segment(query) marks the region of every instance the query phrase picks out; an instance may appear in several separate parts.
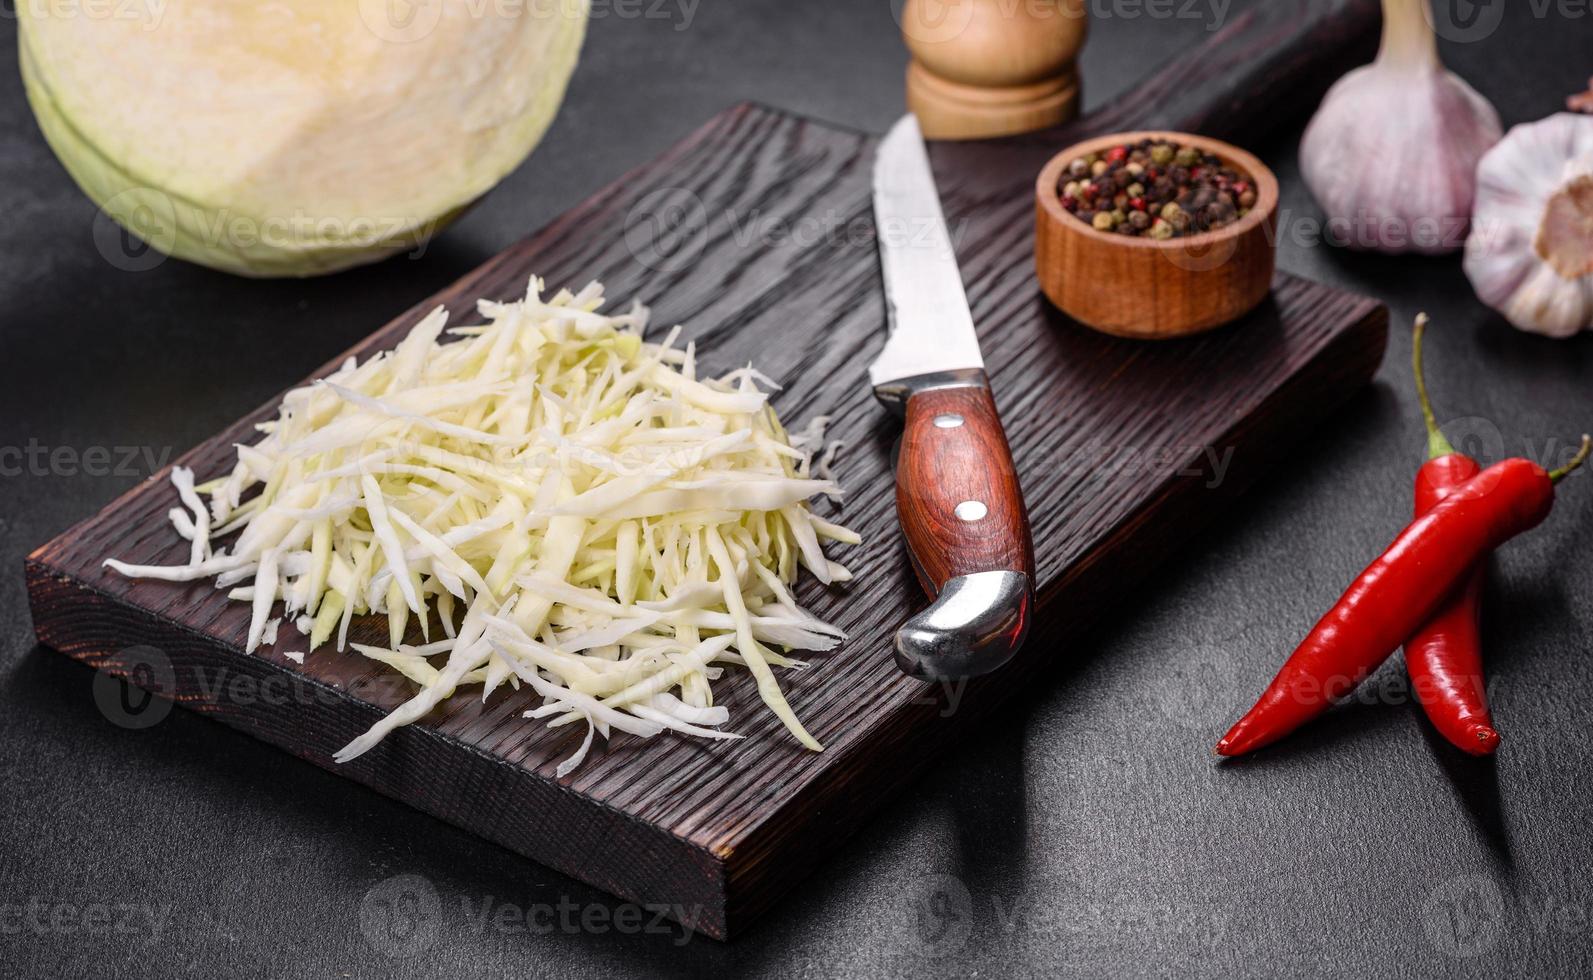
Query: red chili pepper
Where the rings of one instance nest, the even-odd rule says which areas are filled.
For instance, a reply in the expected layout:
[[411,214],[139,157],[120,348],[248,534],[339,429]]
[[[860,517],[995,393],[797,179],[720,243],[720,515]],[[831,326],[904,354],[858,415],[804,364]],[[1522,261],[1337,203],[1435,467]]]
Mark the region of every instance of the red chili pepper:
[[1580,452],[1568,465],[1551,474],[1529,460],[1514,458],[1499,462],[1456,487],[1426,513],[1414,520],[1356,580],[1300,644],[1250,711],[1218,742],[1217,753],[1227,756],[1239,755],[1272,743],[1323,712],[1346,695],[1435,614],[1449,594],[1479,561],[1506,541],[1542,522],[1553,505],[1554,483],[1581,464],[1593,447],[1593,440],[1584,435]]
[[[1455,746],[1474,755],[1489,755],[1501,741],[1488,711],[1482,665],[1480,627],[1481,596],[1486,573],[1486,561],[1479,562],[1465,578],[1460,588],[1446,599],[1437,613],[1405,643],[1405,660],[1414,693],[1435,728]],[[1480,468],[1475,460],[1454,450],[1437,424],[1426,388],[1422,363],[1422,340],[1428,317],[1424,314],[1417,316],[1413,342],[1413,373],[1428,438],[1428,459],[1418,472],[1415,487],[1415,512],[1418,517],[1433,508],[1450,490],[1476,475]]]

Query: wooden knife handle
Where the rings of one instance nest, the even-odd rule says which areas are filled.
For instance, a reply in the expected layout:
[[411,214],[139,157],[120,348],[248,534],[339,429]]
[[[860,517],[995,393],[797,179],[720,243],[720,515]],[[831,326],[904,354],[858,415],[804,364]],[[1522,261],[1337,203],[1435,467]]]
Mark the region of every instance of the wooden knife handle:
[[926,677],[962,677],[990,671],[1014,654],[1027,629],[1034,576],[1032,540],[1017,475],[990,390],[984,383],[930,388],[912,393],[905,404],[905,427],[898,460],[897,501],[900,520],[918,577],[935,604],[909,622],[897,636],[897,660],[910,675]]

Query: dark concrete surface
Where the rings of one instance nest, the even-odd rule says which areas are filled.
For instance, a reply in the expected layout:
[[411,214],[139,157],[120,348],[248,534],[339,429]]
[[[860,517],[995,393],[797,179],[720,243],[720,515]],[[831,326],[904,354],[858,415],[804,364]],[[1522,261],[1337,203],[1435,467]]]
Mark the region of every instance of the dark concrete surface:
[[[1386,300],[1397,327],[1379,381],[1295,449],[1295,460],[1124,602],[1113,626],[1059,657],[1056,682],[1013,706],[833,854],[779,911],[729,945],[687,935],[587,888],[185,711],[141,732],[117,727],[96,704],[92,672],[34,644],[21,576],[22,555],[352,342],[733,102],[749,98],[878,132],[901,112],[903,53],[888,0],[665,0],[651,9],[601,2],[565,106],[538,153],[423,255],[318,281],[250,282],[169,261],[142,273],[114,269],[94,246],[94,209],[55,161],[30,118],[7,42],[0,110],[0,443],[46,461],[0,475],[0,886],[0,976],[334,977],[763,975],[785,977],[1100,975],[1587,976],[1593,928],[1593,709],[1593,476],[1569,479],[1549,524],[1507,547],[1495,564],[1486,626],[1493,706],[1505,740],[1496,761],[1471,761],[1438,741],[1402,688],[1397,660],[1355,701],[1267,754],[1220,766],[1209,749],[1318,614],[1404,521],[1423,442],[1407,372],[1409,317],[1425,308],[1435,320],[1428,366],[1441,414],[1482,453],[1556,457],[1593,421],[1593,338],[1557,342],[1520,334],[1474,301],[1456,258],[1406,259],[1344,253],[1309,242],[1314,211],[1293,159],[1301,120],[1283,120],[1264,154],[1285,185],[1282,267]],[[1443,44],[1444,56],[1514,123],[1546,116],[1593,71],[1593,15],[1583,3],[1513,3],[1486,37]],[[1100,0],[1083,62],[1088,103],[1096,106],[1216,25],[1221,4],[1189,4],[1194,17],[1156,17],[1129,0]]]

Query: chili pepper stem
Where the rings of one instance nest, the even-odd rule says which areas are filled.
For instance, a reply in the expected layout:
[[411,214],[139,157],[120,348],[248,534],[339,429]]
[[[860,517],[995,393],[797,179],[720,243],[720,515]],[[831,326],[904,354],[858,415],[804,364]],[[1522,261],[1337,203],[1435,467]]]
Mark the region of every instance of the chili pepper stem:
[[1414,322],[1412,359],[1416,390],[1428,438],[1428,459],[1454,454],[1456,450],[1443,434],[1436,420],[1425,383],[1423,360],[1423,337],[1429,321],[1428,315],[1423,312],[1417,314]]
[[1557,483],[1567,475],[1577,469],[1588,459],[1590,452],[1593,448],[1593,438],[1584,433],[1581,438],[1581,445],[1575,456],[1565,465],[1549,473],[1550,480]]

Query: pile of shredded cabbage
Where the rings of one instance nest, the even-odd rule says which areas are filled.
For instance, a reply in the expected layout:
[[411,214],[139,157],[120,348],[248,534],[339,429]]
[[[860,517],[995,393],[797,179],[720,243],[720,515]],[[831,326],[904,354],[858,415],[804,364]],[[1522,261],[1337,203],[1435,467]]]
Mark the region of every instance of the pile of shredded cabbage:
[[[788,437],[757,383],[778,387],[748,366],[717,379],[698,378],[692,345],[676,348],[677,326],[660,345],[642,342],[648,311],[639,304],[621,316],[602,315],[600,284],[542,299],[542,282],[534,277],[524,301],[477,303],[485,324],[445,330],[447,311],[435,309],[392,351],[345,363],[329,377],[288,393],[257,444],[239,447],[231,474],[197,487],[192,472],[178,466],[171,475],[182,505],[169,512],[174,528],[192,544],[187,565],[105,564],[126,576],[182,581],[210,578],[253,608],[246,649],[275,643],[277,602],[315,650],[328,640],[390,666],[419,685],[419,692],[335,755],[340,763],[362,755],[396,727],[415,722],[463,685],[528,685],[542,700],[526,716],[587,725],[581,748],[557,767],[561,777],[581,763],[597,734],[623,731],[646,738],[667,730],[711,738],[732,738],[712,687],[727,664],[747,667],[765,704],[806,747],[822,749],[789,708],[771,669],[804,666],[772,648],[831,650],[845,635],[800,607],[789,591],[800,563],[824,584],[851,579],[821,548],[821,539],[857,545],[859,536],[810,512],[809,497],[839,494],[826,469],[837,444],[822,448],[822,417],[803,436]],[[352,616],[386,614],[389,646],[347,643]],[[426,642],[403,643],[413,616]],[[214,543],[236,532],[229,549]]]

